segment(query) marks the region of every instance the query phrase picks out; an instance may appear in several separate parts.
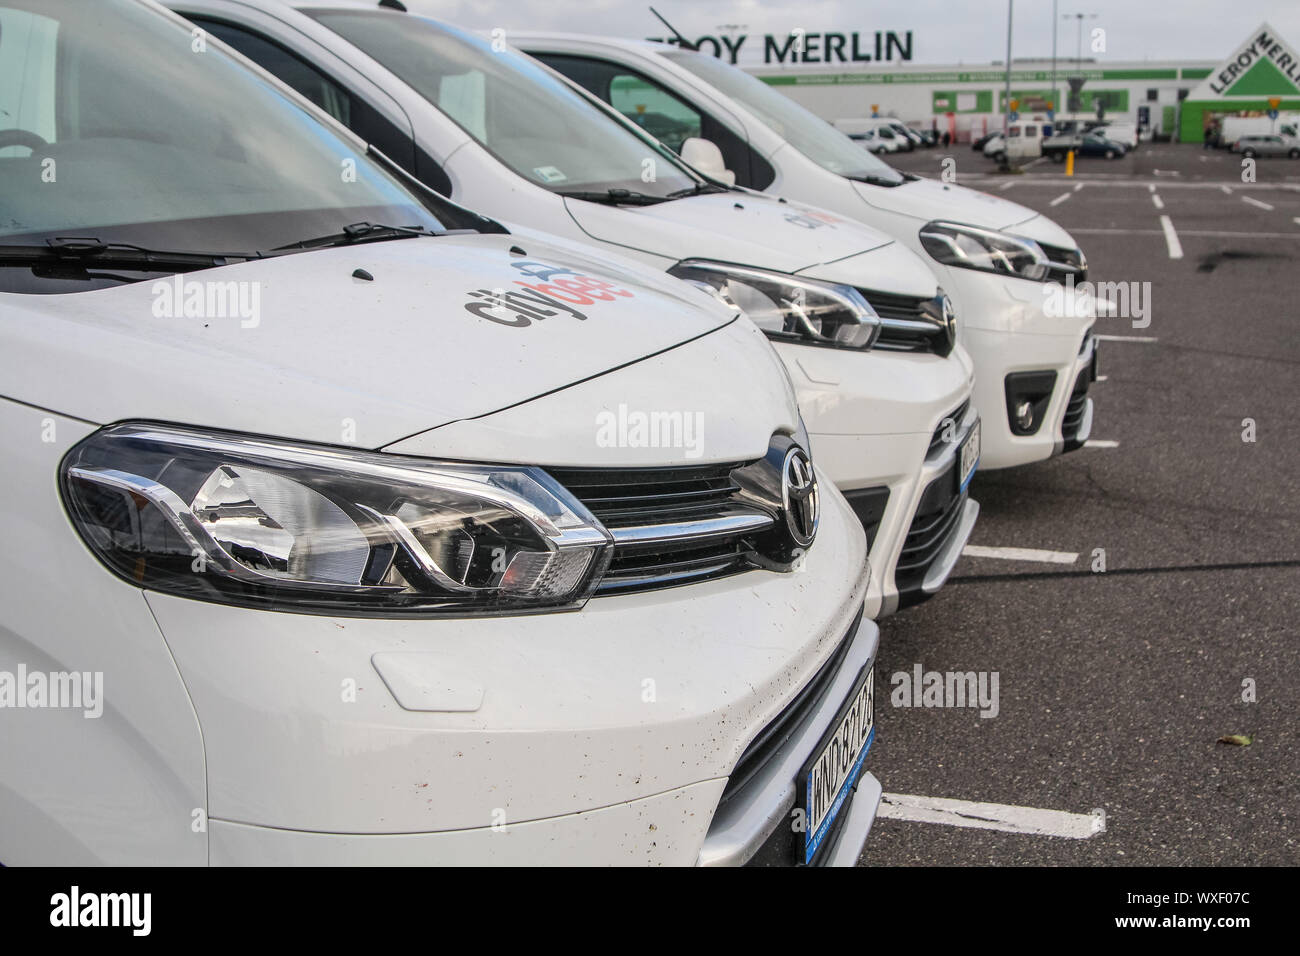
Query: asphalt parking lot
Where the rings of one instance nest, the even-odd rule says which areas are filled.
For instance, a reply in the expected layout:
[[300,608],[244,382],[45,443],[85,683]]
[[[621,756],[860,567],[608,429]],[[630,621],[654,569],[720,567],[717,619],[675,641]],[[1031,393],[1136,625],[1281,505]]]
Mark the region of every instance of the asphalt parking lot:
[[[1104,810],[1105,830],[1087,839],[986,829],[985,814],[947,814],[971,827],[916,821],[886,802],[861,862],[870,865],[932,864],[1235,865],[1300,863],[1300,629],[1295,622],[1300,583],[1300,282],[1300,161],[1259,160],[1254,184],[1243,184],[1240,157],[1189,145],[1145,144],[1120,160],[1081,159],[1071,180],[1061,166],[1042,160],[1018,175],[1003,174],[964,144],[887,158],[895,167],[939,178],[944,156],[954,157],[958,182],[997,194],[1049,215],[1074,234],[1089,258],[1090,280],[1149,284],[1149,326],[1118,317],[1099,319],[1101,380],[1091,388],[1097,411],[1089,447],[1032,467],[977,475],[972,490],[983,511],[970,543],[988,548],[1025,548],[1058,553],[1049,561],[962,557],[946,590],[930,602],[883,622],[877,673],[877,741],[868,762],[888,793],[1086,814]],[[922,670],[999,673],[1000,702],[996,717],[982,718],[978,709],[894,706],[891,675]],[[1248,747],[1217,742],[1233,733],[1254,738]]]

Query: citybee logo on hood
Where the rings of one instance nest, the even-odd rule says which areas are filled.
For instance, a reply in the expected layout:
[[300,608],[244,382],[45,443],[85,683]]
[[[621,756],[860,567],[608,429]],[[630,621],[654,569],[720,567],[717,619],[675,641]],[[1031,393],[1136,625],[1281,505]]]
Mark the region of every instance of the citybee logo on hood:
[[589,316],[576,306],[588,307],[603,302],[614,302],[621,298],[635,298],[634,293],[605,280],[583,274],[570,269],[533,260],[521,260],[510,263],[513,268],[535,281],[515,280],[513,284],[520,289],[481,289],[467,293],[473,301],[463,304],[466,310],[481,318],[510,327],[522,328],[551,317],[566,314],[582,321]]
[[789,213],[784,216],[786,222],[809,229],[816,229],[827,225],[831,225],[844,221],[839,218],[829,214],[811,210]]

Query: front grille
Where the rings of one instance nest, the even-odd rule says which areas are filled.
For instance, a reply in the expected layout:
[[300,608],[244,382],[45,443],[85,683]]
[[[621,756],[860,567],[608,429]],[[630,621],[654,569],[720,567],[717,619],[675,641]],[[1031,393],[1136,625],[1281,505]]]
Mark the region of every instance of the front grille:
[[926,454],[927,460],[941,448],[950,443],[949,439],[956,440],[960,432],[960,427],[969,409],[970,401],[966,400],[955,410],[941,420],[933,435]]
[[1053,246],[1038,241],[1039,247],[1047,254],[1052,266],[1049,276],[1049,281],[1065,282],[1067,275],[1073,275],[1075,284],[1085,281],[1087,277],[1087,271],[1086,262],[1080,250]]
[[861,523],[866,534],[868,551],[872,548],[887,508],[890,492],[886,485],[872,488],[851,490],[843,492],[846,499]]
[[922,587],[925,576],[958,525],[968,495],[966,491],[959,492],[956,472],[958,464],[955,458],[950,467],[932,481],[922,495],[895,568],[895,583],[899,593],[899,609],[918,603],[927,597]]
[[620,533],[635,528],[655,528],[731,516],[772,515],[743,496],[734,472],[754,463],[736,462],[711,465],[647,469],[585,469],[549,468],[548,473],[573,493],[616,538],[613,560],[595,592],[600,596],[688,584],[759,568],[755,555],[755,533],[753,529],[703,535],[684,535],[671,540],[619,541]]
[[881,320],[881,331],[874,348],[884,350],[939,354],[946,356],[952,349],[947,331],[925,312],[925,306],[933,300],[928,298],[900,295],[859,288],[859,292],[866,298]]
[[608,528],[664,523],[713,516],[731,501],[740,489],[731,474],[747,462],[735,462],[712,465],[646,469],[548,469],[549,473],[574,494]]

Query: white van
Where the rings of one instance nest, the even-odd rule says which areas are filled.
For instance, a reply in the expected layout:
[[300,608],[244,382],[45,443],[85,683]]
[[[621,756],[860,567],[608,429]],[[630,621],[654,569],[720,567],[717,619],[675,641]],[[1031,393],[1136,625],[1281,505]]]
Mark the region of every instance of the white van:
[[493,215],[631,256],[699,285],[749,316],[769,335],[791,375],[819,461],[861,515],[872,545],[873,582],[867,613],[884,614],[933,595],[946,579],[979,512],[968,491],[982,436],[970,398],[975,375],[968,355],[955,342],[954,315],[927,262],[892,238],[840,214],[719,184],[724,172],[717,147],[695,134],[680,139],[682,152],[717,175],[704,177],[644,131],[675,122],[663,102],[644,100],[628,106],[629,121],[526,56],[432,20],[393,10],[305,1],[303,13],[274,0],[168,0],[169,5],[330,109],[440,192]]
[[[877,626],[863,619],[867,545],[857,516],[811,463],[793,392],[766,338],[727,308],[656,269],[541,234],[507,229],[391,174],[355,137],[171,13],[138,0],[0,0],[0,433],[4,446],[0,565],[0,865],[533,865],[857,863],[882,791],[868,771]],[[694,422],[685,433],[644,427],[649,412]]]
[[[898,172],[765,83],[710,56],[663,44],[575,34],[514,34],[519,46],[607,101],[613,85],[651,91],[663,101],[671,96],[678,118],[720,144],[740,184],[838,211],[890,234],[926,257],[957,306],[959,339],[972,356],[977,370],[976,403],[982,413],[982,468],[1003,468],[1032,462],[1081,447],[1091,431],[1093,406],[1087,390],[1095,375],[1092,301],[1080,297],[1072,309],[1053,308],[1066,277],[1080,283],[1087,275],[1086,260],[1074,239],[1056,223],[1021,205],[956,185]],[[1032,118],[1025,126],[1042,127]]]
[[1010,123],[1006,131],[996,133],[984,144],[983,154],[1001,163],[1015,162],[1019,164],[1042,156],[1044,122],[1035,120]]
[[888,148],[876,152],[910,152],[918,146],[918,140],[914,139],[907,127],[896,119],[875,117],[862,119],[837,119],[832,124],[835,128],[852,137],[864,134],[872,134],[875,140],[881,143],[888,144]]
[[892,130],[883,130],[869,129],[860,133],[849,133],[849,138],[866,150],[877,155],[901,151],[902,147]]

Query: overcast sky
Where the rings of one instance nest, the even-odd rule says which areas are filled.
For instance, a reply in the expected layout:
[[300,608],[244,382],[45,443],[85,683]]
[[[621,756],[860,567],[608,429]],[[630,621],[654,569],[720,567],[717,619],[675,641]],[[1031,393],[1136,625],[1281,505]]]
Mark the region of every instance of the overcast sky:
[[[720,25],[739,26],[754,38],[766,33],[785,34],[799,26],[809,33],[889,30],[913,32],[913,63],[987,63],[1004,58],[1006,38],[1006,0],[797,0],[523,0],[405,0],[409,8],[464,27],[561,30],[639,38],[663,35],[663,29],[647,8],[652,4],[691,40],[702,34],[718,35]],[[1062,19],[1066,13],[1095,13],[1098,17],[1084,21],[1085,57],[1093,28],[1105,29],[1105,52],[1095,55],[1098,60],[1221,59],[1261,22],[1267,21],[1294,46],[1300,46],[1300,1],[1290,0],[1059,0],[1058,56],[1074,58],[1078,21]],[[1052,40],[1052,0],[1014,0],[1013,58],[1050,56]],[[750,39],[742,49],[747,51],[762,40]]]

